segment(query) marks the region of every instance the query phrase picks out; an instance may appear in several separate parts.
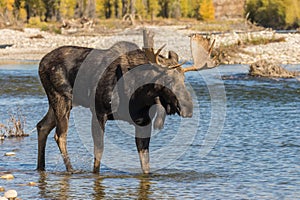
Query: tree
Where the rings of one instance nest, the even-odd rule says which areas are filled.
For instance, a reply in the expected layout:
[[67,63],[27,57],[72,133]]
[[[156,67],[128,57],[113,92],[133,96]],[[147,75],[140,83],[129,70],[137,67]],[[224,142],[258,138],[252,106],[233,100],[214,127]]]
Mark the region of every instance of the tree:
[[25,21],[26,19],[25,1],[26,0],[15,0],[14,11],[14,15],[17,20]]
[[60,0],[60,4],[59,4],[60,6],[59,7],[60,13],[63,19],[72,18],[74,17],[75,13],[76,1],[74,0]]
[[43,20],[45,17],[46,10],[45,7],[44,2],[41,0],[25,0],[25,7],[27,15],[27,20],[28,22],[31,17],[38,17]]
[[84,13],[85,17],[92,18],[96,17],[95,16],[96,10],[96,4],[95,0],[87,0],[86,5],[84,9]]
[[271,0],[273,1],[265,0],[250,0],[247,2],[246,9],[246,13],[249,13],[249,18],[251,21],[256,23],[262,26],[267,27],[276,28],[276,29],[285,27],[286,25],[285,19],[286,15],[286,8],[284,5],[284,0]]
[[286,24],[288,28],[296,28],[300,26],[300,1],[298,0],[286,0],[285,3],[286,12],[286,16],[285,18]]
[[52,20],[60,21],[60,11],[59,6],[60,8],[60,1],[62,0],[43,0],[43,2],[45,6],[46,11],[45,16],[45,21],[54,21]]
[[199,14],[201,18],[202,19],[206,21],[210,21],[215,19],[215,11],[214,7],[213,2],[212,0],[202,0],[201,4],[200,2]]
[[180,5],[181,15],[184,17],[188,17],[189,11],[189,0],[180,0]]
[[145,18],[147,17],[147,10],[146,6],[144,2],[144,0],[136,0],[135,4],[135,8],[137,13],[140,17]]
[[149,14],[152,21],[153,21],[155,17],[156,17],[159,12],[159,5],[157,0],[148,0],[148,16]]

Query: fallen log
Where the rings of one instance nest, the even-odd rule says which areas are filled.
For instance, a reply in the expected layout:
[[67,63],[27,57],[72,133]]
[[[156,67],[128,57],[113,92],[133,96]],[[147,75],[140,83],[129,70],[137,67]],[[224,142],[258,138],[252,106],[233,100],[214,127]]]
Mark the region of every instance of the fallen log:
[[80,32],[88,32],[93,31],[93,28],[94,24],[93,20],[90,20],[84,17],[80,19],[63,20],[61,28],[61,33],[64,34],[72,34]]
[[300,72],[292,71],[290,71],[282,67],[278,64],[273,63],[265,60],[260,60],[250,65],[249,75],[252,76],[259,77],[263,77],[286,78],[295,78],[296,76],[300,76]]

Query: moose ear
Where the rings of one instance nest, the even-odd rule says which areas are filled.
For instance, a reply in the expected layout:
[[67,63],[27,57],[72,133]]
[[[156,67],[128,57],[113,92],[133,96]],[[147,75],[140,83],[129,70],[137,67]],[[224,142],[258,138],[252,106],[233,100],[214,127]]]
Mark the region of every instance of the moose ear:
[[168,56],[168,58],[173,60],[177,62],[178,62],[179,58],[178,54],[177,53],[173,51],[169,51]]

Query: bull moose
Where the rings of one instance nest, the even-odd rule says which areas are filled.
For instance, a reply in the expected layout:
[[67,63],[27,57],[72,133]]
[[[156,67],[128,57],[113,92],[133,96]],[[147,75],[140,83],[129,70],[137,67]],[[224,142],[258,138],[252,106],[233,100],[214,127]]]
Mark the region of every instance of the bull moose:
[[[60,150],[67,171],[72,172],[72,166],[68,155],[66,142],[69,117],[72,107],[78,105],[90,108],[92,115],[92,135],[94,143],[94,165],[93,172],[98,174],[104,145],[103,140],[106,120],[123,120],[135,125],[135,140],[143,173],[149,173],[149,145],[152,127],[162,129],[166,115],[177,114],[183,117],[192,117],[193,105],[191,96],[185,86],[184,77],[185,72],[216,67],[209,58],[214,42],[195,33],[191,38],[191,44],[194,66],[183,68],[178,62],[178,54],[169,50],[168,57],[160,56],[161,48],[155,53],[152,47],[140,49],[136,44],[128,42],[119,42],[108,49],[104,50],[73,46],[63,46],[56,49],[44,56],[39,65],[39,73],[40,79],[48,98],[49,106],[48,111],[42,120],[37,124],[38,138],[38,153],[37,170],[45,171],[45,149],[47,138],[52,129],[56,128],[54,137]],[[155,113],[150,113],[151,108],[155,105]],[[148,80],[148,84],[142,84],[144,80]],[[126,77],[129,72],[133,75]]]

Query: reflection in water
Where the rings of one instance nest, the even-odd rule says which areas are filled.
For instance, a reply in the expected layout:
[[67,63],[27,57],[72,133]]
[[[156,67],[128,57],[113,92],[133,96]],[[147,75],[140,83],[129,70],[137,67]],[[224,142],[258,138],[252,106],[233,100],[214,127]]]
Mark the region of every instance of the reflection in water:
[[46,189],[47,191],[47,173],[45,172],[40,172],[40,174],[38,175],[40,175],[38,183],[40,184],[38,184],[39,188],[39,195],[43,198],[47,198],[47,197],[46,193],[47,195]]
[[[151,189],[151,184],[154,184],[151,181],[151,175],[148,176],[144,175],[137,175],[132,176],[128,175],[119,175],[115,176],[107,175],[101,175],[81,173],[77,174],[61,173],[54,173],[40,172],[39,175],[38,185],[39,193],[39,198],[44,199],[72,199],[76,198],[89,199],[99,200],[106,199],[118,199],[126,197],[129,197],[133,199],[148,200],[153,193]],[[121,181],[119,180],[125,180],[125,184],[121,186],[126,190],[118,190],[118,185],[114,183]]]
[[150,179],[150,177],[141,177],[140,180],[140,182],[138,190],[138,197],[137,199],[143,200],[147,200],[150,194],[151,194],[150,189],[151,184]]
[[69,198],[70,186],[70,182],[69,184],[70,178],[70,174],[66,174],[66,176],[65,174],[59,182],[60,189],[59,192],[59,197],[62,199],[67,199]]
[[94,183],[94,188],[93,186],[94,192],[94,194],[93,195],[95,200],[100,200],[104,199],[105,195],[105,188],[102,183],[103,182],[103,178],[99,176],[100,177],[95,178]]
[[51,175],[46,173],[46,172],[40,172],[39,184],[39,193],[41,198],[46,199],[53,199],[54,197],[57,199],[69,199],[70,195],[69,193],[70,191],[70,182],[71,174],[64,173],[64,174],[65,175],[57,177],[60,179],[58,181],[54,181],[49,178],[49,175]]

